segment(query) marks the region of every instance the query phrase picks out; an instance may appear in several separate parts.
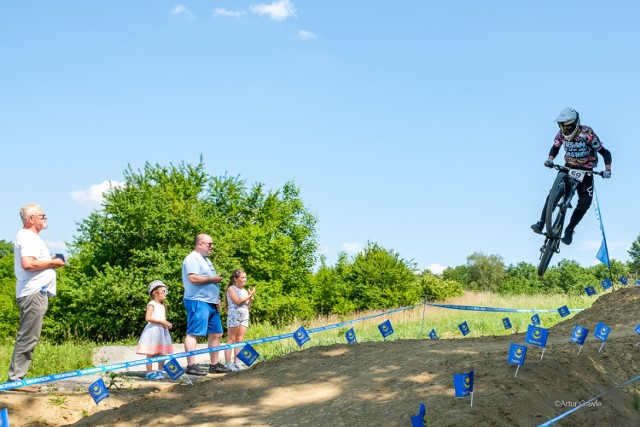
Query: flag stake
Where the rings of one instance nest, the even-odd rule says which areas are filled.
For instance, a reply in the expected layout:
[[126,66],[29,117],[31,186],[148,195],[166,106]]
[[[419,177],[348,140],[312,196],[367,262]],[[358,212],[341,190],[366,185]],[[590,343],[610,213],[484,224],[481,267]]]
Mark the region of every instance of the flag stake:
[[473,407],[473,391],[469,394],[471,394],[470,407]]
[[514,378],[518,376],[517,375],[520,365],[517,365],[516,371],[514,377]]
[[543,347],[541,358],[540,360],[544,359],[543,358],[546,347]]
[[577,355],[579,355],[582,349],[583,345],[580,345],[579,351],[578,351]]
[[599,353],[600,353],[604,345],[604,341],[603,341],[598,352]]

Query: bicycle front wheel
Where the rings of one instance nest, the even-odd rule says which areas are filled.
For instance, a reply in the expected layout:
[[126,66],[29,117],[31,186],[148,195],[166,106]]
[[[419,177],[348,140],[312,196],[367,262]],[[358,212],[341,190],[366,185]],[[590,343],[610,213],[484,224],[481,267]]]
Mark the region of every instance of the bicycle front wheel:
[[557,175],[551,190],[547,202],[545,221],[547,233],[547,236],[554,239],[559,237],[562,232],[563,225],[566,212],[565,201],[569,187],[568,177],[565,173],[561,172]]
[[549,265],[554,252],[555,252],[555,241],[551,239],[547,238],[546,242],[542,249],[542,253],[540,258],[540,262],[538,268],[538,275],[542,277],[545,273]]

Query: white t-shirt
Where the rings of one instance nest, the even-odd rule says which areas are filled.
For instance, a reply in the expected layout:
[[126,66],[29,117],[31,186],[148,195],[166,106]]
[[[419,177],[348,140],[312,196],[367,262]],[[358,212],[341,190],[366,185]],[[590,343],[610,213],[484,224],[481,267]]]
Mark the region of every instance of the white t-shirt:
[[49,268],[42,270],[23,270],[21,257],[33,257],[39,260],[52,260],[51,255],[46,245],[39,235],[28,229],[20,229],[17,234],[14,245],[14,269],[17,280],[16,285],[16,298],[19,298],[37,293],[44,287],[50,296],[56,295],[56,273],[54,268]]

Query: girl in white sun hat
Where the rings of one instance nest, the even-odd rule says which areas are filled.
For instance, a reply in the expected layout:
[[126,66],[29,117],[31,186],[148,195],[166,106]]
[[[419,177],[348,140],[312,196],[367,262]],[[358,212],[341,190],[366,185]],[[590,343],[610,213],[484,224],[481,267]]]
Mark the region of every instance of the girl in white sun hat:
[[[161,280],[154,280],[148,285],[149,299],[147,306],[145,320],[148,322],[141,334],[137,348],[136,353],[145,355],[151,357],[169,354],[173,353],[172,343],[169,331],[172,327],[172,324],[166,320],[167,316],[167,308],[164,302],[168,293],[168,288]],[[154,372],[152,369],[153,363],[146,364],[147,373],[146,380],[164,380],[164,374],[162,370],[164,362],[160,361],[158,364],[158,371]]]

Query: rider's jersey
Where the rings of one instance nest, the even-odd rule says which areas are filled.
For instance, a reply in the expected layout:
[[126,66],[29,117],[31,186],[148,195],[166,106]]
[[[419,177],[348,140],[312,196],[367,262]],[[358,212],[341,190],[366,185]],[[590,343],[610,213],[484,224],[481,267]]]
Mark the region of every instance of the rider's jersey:
[[606,151],[598,137],[590,126],[580,125],[580,131],[572,141],[566,140],[560,130],[555,137],[553,146],[549,155],[557,155],[560,148],[563,144],[566,152],[564,158],[566,163],[576,168],[591,170],[598,165],[598,157],[597,153],[601,150]]

